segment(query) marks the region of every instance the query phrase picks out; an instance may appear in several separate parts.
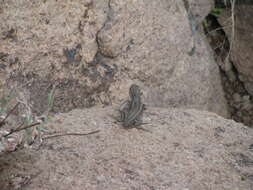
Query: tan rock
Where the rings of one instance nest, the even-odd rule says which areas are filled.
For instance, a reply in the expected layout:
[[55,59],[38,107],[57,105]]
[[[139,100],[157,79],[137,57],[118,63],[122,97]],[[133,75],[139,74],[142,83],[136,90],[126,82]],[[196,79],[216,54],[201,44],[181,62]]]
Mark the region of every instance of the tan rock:
[[0,165],[2,169],[0,175],[1,190],[12,189],[14,181],[17,187],[19,179],[28,180],[28,184],[22,187],[26,190],[35,190],[53,189],[64,190],[71,189],[80,190],[87,189],[91,190],[100,189],[106,190],[117,189],[137,189],[144,190],[148,189],[173,190],[191,189],[198,190],[212,189],[219,190],[229,189],[240,190],[251,190],[253,185],[252,180],[253,167],[252,162],[252,129],[246,127],[231,120],[227,120],[213,113],[193,110],[171,109],[161,109],[148,108],[144,113],[143,121],[148,124],[141,126],[153,132],[151,133],[135,129],[124,129],[120,124],[115,122],[110,115],[115,114],[111,107],[105,108],[94,108],[82,110],[75,110],[65,114],[59,114],[47,125],[48,129],[64,132],[85,133],[98,130],[101,132],[87,136],[64,136],[45,140],[40,150],[31,152],[27,149],[0,158]]
[[[147,103],[151,106],[196,108],[215,112],[223,116],[227,116],[226,104],[220,82],[218,69],[213,59],[210,49],[202,36],[197,32],[193,33],[183,1],[174,0],[170,1],[164,0],[155,1],[151,0],[141,1],[119,0],[104,1],[96,0],[76,1],[72,2],[62,1],[16,1],[11,0],[1,3],[0,22],[4,26],[0,28],[0,34],[2,34],[0,51],[1,55],[0,64],[0,71],[1,85],[5,87],[5,91],[12,89],[16,89],[16,96],[20,98],[21,94],[25,94],[25,98],[35,115],[43,114],[48,106],[48,95],[55,85],[55,91],[54,112],[64,112],[75,108],[90,107],[97,104],[109,104],[122,101],[128,94],[128,88],[132,82],[141,85]],[[202,4],[198,1],[190,2],[194,15],[199,14],[196,24],[207,14],[207,10],[211,8],[210,3]],[[196,7],[203,7],[202,11],[198,12]]]
[[[212,111],[227,117],[226,103],[220,81],[219,71],[212,56],[211,50],[205,39],[197,31],[193,34],[183,2],[179,1],[155,1],[147,2],[137,1],[134,5],[129,1],[119,1],[111,1],[110,10],[111,14],[105,25],[98,34],[98,40],[101,51],[108,58],[103,61],[111,65],[117,65],[119,71],[114,75],[115,82],[110,88],[114,97],[123,98],[127,92],[128,88],[132,82],[139,83],[143,88],[147,103],[152,106],[167,107],[188,107]],[[193,55],[189,55],[191,51],[193,51]]]

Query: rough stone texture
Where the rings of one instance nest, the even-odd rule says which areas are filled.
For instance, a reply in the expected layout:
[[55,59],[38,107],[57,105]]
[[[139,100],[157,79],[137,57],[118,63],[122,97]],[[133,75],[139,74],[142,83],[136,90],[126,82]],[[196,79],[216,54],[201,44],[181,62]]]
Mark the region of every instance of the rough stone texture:
[[111,107],[106,108],[93,108],[82,110],[75,110],[69,113],[57,115],[47,126],[50,130],[65,132],[85,133],[96,130],[101,130],[97,134],[86,136],[65,136],[45,140],[40,150],[31,152],[27,149],[0,158],[0,165],[1,171],[0,176],[1,190],[13,189],[13,186],[17,187],[23,184],[27,184],[21,189],[28,190],[39,190],[50,189],[65,190],[70,189],[81,190],[85,189],[90,190],[101,189],[105,190],[118,189],[129,189],[151,190],[155,189],[166,190],[180,190],[184,189],[195,190],[207,190],[211,189],[220,190],[252,190],[253,184],[252,180],[253,172],[253,149],[252,140],[253,130],[231,120],[227,120],[213,113],[190,110],[149,108],[145,111],[143,120],[148,124],[142,126],[153,133],[135,129],[124,129],[119,123],[113,122],[111,114],[116,115]]
[[230,56],[231,61],[234,65],[239,73],[239,79],[243,82],[246,89],[253,97],[253,58],[252,54],[253,48],[253,35],[252,37],[253,29],[253,23],[252,19],[253,13],[253,6],[237,5],[234,10],[235,18],[235,22],[233,26],[235,31],[234,39],[231,39],[232,26],[231,15],[231,10],[227,9],[220,14],[219,20],[225,31],[228,36],[229,41],[230,39],[230,44],[233,43]]
[[[200,109],[213,111],[224,116],[227,114],[226,105],[221,87],[218,68],[214,61],[209,47],[203,37],[196,32],[193,37],[191,29],[189,25],[188,16],[182,1],[137,1],[134,5],[129,1],[119,1],[111,1],[108,20],[105,25],[98,34],[98,41],[101,52],[107,57],[112,57],[113,59],[106,58],[104,61],[111,65],[117,65],[119,72],[115,74],[115,82],[110,89],[113,95],[121,98],[126,94],[128,89],[124,87],[129,85],[134,81],[141,84],[145,92],[146,100],[149,105],[165,107],[171,106],[178,107],[192,107]],[[191,57],[190,53],[195,45],[195,51]]]
[[2,1],[0,5],[0,21],[1,25],[0,30],[0,70],[1,86],[7,85],[7,88],[15,88],[18,97],[24,94],[32,109],[37,115],[46,110],[47,104],[47,96],[54,85],[56,86],[54,107],[55,111],[67,111],[72,108],[77,107],[85,107],[93,105],[98,101],[98,95],[106,92],[113,78],[113,69],[108,66],[94,63],[94,57],[96,56],[98,48],[96,40],[97,33],[103,25],[107,16],[108,1],[93,0],[63,1],[37,1],[33,2],[24,0],[18,1]]
[[214,7],[214,1],[212,0],[185,0],[189,2],[189,6],[192,11],[194,18],[195,16],[196,22],[197,24],[201,24],[201,23]]
[[[16,89],[15,93],[21,100],[25,99],[36,115],[42,114],[47,108],[47,96],[55,85],[55,92],[54,111],[66,111],[78,107],[89,107],[99,103],[108,104],[121,101],[127,95],[129,85],[134,82],[142,86],[147,101],[150,105],[159,106],[192,107],[205,110],[213,111],[224,116],[227,116],[226,104],[220,82],[218,69],[214,61],[209,47],[203,38],[197,32],[193,35],[183,1],[175,0],[170,1],[164,0],[147,0],[143,1],[121,0],[102,1],[98,0],[74,1],[52,1],[54,0],[32,2],[23,0],[19,1],[3,1],[0,6],[0,23],[5,24],[0,30],[1,37],[0,58],[0,70],[1,86],[5,86],[9,89]],[[199,12],[198,23],[207,13],[211,3],[206,3],[204,10]],[[200,1],[196,1],[196,7],[200,6]],[[197,14],[197,8],[192,11]],[[191,1],[192,8],[195,2]]]

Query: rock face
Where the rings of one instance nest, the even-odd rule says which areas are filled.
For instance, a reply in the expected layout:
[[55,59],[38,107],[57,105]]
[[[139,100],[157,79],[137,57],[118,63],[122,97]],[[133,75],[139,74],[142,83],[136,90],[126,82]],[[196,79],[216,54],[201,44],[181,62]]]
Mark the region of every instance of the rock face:
[[235,22],[233,26],[235,31],[233,40],[231,37],[232,28],[231,27],[232,23],[231,18],[231,9],[224,10],[220,16],[219,20],[229,38],[228,38],[232,44],[231,54],[230,58],[233,64],[239,73],[239,79],[243,82],[246,89],[253,97],[253,57],[251,52],[253,51],[253,42],[252,44],[253,39],[252,35],[253,31],[253,23],[252,19],[253,13],[253,7],[244,5],[237,5],[234,10],[235,18]]
[[146,101],[149,105],[163,107],[192,107],[200,109],[213,111],[222,115],[226,115],[226,103],[224,99],[219,76],[219,72],[211,54],[211,50],[201,35],[197,32],[191,30],[192,28],[189,24],[188,15],[184,7],[184,3],[180,1],[137,1],[134,5],[129,1],[122,1],[111,1],[109,12],[111,13],[105,25],[98,34],[98,40],[101,51],[105,57],[111,57],[103,60],[110,65],[116,65],[119,70],[114,76],[116,83],[110,88],[114,96],[120,96],[120,93],[125,94],[127,90],[126,85],[129,86],[134,81],[141,84],[145,88]]
[[101,29],[107,17],[108,1],[104,1],[78,0],[73,2],[65,1],[39,1],[33,2],[22,0],[18,2],[14,0],[15,1],[1,2],[0,20],[2,24],[0,28],[1,40],[0,45],[1,75],[1,86],[6,85],[7,87],[16,89],[19,98],[23,93],[31,107],[33,113],[40,114],[47,109],[47,96],[54,85],[55,87],[55,98],[54,107],[55,111],[67,111],[75,107],[88,107],[94,105],[98,100],[98,94],[105,93],[113,78],[113,72],[110,66],[95,63],[94,58],[98,51],[96,39],[97,32]]
[[13,189],[13,185],[26,184],[22,189],[31,190],[57,189],[62,190],[72,189],[79,190],[87,189],[91,190],[100,189],[108,190],[115,189],[143,189],[178,190],[187,189],[202,190],[209,189],[222,190],[227,189],[242,190],[252,190],[253,185],[252,178],[253,173],[252,130],[231,120],[227,120],[213,113],[193,110],[148,108],[144,113],[143,121],[148,124],[141,126],[151,131],[150,133],[145,131],[134,129],[124,129],[120,124],[115,122],[110,115],[115,114],[110,106],[106,108],[93,108],[82,110],[75,110],[69,113],[59,114],[47,125],[48,129],[64,132],[85,133],[98,130],[101,132],[87,136],[69,136],[57,137],[45,140],[39,150],[31,153],[26,149],[4,157],[0,157],[0,174],[1,190]]
[[[0,30],[1,38],[0,58],[1,84],[9,89],[16,89],[16,96],[25,98],[34,113],[38,115],[47,109],[47,96],[53,87],[55,94],[54,111],[66,111],[78,107],[89,107],[99,103],[108,104],[121,101],[126,95],[131,83],[137,83],[143,88],[146,103],[153,106],[172,107],[186,107],[212,111],[227,117],[226,104],[220,82],[218,69],[213,59],[210,48],[198,31],[193,30],[192,22],[185,6],[185,1],[171,0],[173,1],[161,0],[155,1],[151,0],[141,1],[119,0],[92,0],[68,2],[64,1],[40,1],[32,2],[22,1],[6,1],[1,3],[0,20],[3,26]],[[190,1],[188,7],[196,17],[196,25],[201,21],[213,4],[208,1],[204,4],[199,1]],[[198,12],[196,7],[203,7]]]
[[189,6],[190,10],[191,8],[192,13],[196,20],[196,23],[199,24],[201,23],[214,7],[214,1],[212,0],[182,0],[188,2]]

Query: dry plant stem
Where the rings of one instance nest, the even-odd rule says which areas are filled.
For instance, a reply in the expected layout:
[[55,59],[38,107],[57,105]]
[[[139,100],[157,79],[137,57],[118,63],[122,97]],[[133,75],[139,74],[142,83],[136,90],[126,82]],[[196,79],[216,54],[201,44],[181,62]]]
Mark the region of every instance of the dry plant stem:
[[230,0],[231,8],[231,12],[232,28],[231,35],[230,44],[230,48],[227,56],[225,60],[225,70],[227,71],[231,70],[231,64],[229,64],[229,59],[231,52],[234,43],[233,43],[235,39],[234,40],[235,34],[235,22],[234,9],[236,0]]
[[70,135],[77,136],[82,136],[94,134],[100,132],[100,130],[95,130],[97,131],[93,131],[88,133],[66,133],[53,135],[41,138],[44,139],[42,140],[56,137],[62,136],[66,136]]
[[17,108],[20,103],[19,102],[17,103],[16,104],[8,113],[5,118],[1,121],[0,122],[0,128],[2,126],[11,113]]
[[229,28],[231,26],[229,25],[227,26],[225,26],[219,27],[215,29],[208,32],[207,33],[206,35],[210,35],[215,32],[223,29],[224,31],[225,28]]
[[40,124],[40,122],[36,122],[36,123],[31,124],[21,128],[21,126],[24,124],[22,124],[18,127],[16,129],[12,130],[7,134],[2,137],[6,137],[12,134],[20,131],[23,130],[33,127]]

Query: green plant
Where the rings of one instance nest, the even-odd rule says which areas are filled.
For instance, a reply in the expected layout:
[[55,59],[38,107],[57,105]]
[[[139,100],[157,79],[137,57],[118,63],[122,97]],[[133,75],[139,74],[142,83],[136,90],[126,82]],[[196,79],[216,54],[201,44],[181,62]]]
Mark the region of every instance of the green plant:
[[216,17],[219,17],[222,12],[224,9],[222,8],[215,8],[211,10],[210,14]]
[[[209,14],[210,16],[219,17],[222,12],[224,9],[222,8],[214,8],[214,10],[213,8]],[[204,28],[204,32],[205,30],[207,33],[210,23],[210,21],[207,16],[203,21],[202,24]]]

